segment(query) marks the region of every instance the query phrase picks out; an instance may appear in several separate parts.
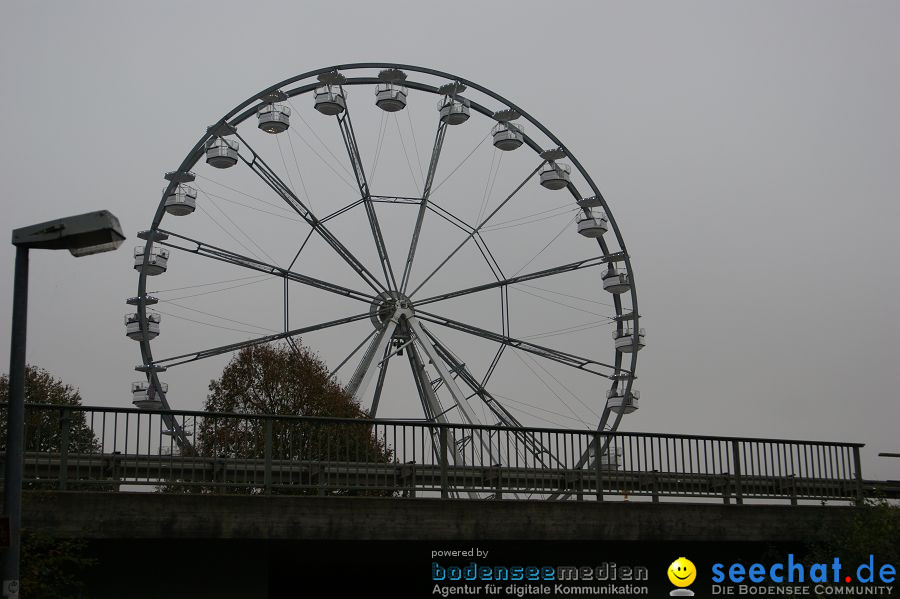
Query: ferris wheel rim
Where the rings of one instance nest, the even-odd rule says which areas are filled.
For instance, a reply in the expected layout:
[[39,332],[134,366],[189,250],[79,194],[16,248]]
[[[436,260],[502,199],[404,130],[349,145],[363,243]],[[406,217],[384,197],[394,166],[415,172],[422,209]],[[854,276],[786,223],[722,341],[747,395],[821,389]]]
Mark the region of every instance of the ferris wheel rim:
[[[500,103],[506,108],[516,112],[534,126],[562,151],[601,202],[622,254],[622,260],[631,278],[630,296],[632,312],[630,316],[635,331],[639,330],[639,316],[636,291],[630,259],[623,237],[608,204],[587,170],[559,139],[537,119],[506,98],[487,88],[466,78],[434,69],[407,64],[367,62],[342,64],[315,69],[286,79],[267,88],[252,96],[234,108],[208,129],[186,156],[175,173],[187,173],[202,157],[204,144],[216,135],[215,131],[224,125],[234,129],[255,113],[259,102],[274,93],[310,78],[329,73],[370,69],[394,69],[413,72],[440,78],[470,87]],[[622,381],[625,393],[630,393],[637,371],[637,351],[631,352],[629,369],[623,369],[624,357],[621,352],[615,351],[615,372],[617,376],[612,379],[614,388]],[[170,177],[145,241],[144,260],[146,264],[165,211],[165,200],[178,184],[177,177]],[[608,421],[611,414],[606,406],[597,430],[613,432],[617,429],[622,417],[621,410],[610,425]],[[401,83],[408,88],[441,95],[439,88],[407,79]],[[143,366],[154,365],[149,339],[141,339],[140,345]],[[291,97],[311,92],[322,83],[314,83],[282,92]],[[378,77],[347,79],[342,85],[371,85],[379,82]],[[623,308],[619,296],[614,294],[617,326],[621,331],[623,320]],[[145,297],[147,292],[146,273],[143,268],[139,273],[138,296]],[[161,386],[157,371],[151,368],[147,373],[148,382],[157,388]],[[490,118],[494,113],[477,102],[472,102],[472,109]],[[141,322],[146,322],[147,312],[145,301],[137,304],[137,311]],[[538,153],[539,147],[526,135],[528,145]],[[159,392],[165,409],[170,409],[164,393]],[[610,254],[601,241],[604,256]],[[628,376],[618,376],[622,371],[628,372]]]

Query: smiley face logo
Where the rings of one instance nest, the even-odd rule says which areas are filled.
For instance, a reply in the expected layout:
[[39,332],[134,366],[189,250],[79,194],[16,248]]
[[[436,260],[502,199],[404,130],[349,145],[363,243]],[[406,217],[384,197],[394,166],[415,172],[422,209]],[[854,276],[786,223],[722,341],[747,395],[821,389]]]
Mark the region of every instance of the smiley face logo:
[[668,576],[670,581],[674,586],[683,588],[689,586],[694,582],[697,573],[696,568],[691,561],[683,557],[680,557],[668,567]]

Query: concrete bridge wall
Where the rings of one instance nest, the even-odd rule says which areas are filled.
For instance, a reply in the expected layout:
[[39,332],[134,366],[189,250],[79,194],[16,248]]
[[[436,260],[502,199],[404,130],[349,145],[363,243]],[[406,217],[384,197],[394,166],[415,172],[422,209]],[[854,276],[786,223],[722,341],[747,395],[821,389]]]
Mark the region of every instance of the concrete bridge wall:
[[24,501],[24,526],[61,536],[91,539],[272,540],[448,540],[681,541],[806,542],[824,537],[852,513],[852,507],[826,506],[744,505],[575,501],[534,501],[512,500],[490,501],[348,497],[222,496],[137,493],[28,492]]

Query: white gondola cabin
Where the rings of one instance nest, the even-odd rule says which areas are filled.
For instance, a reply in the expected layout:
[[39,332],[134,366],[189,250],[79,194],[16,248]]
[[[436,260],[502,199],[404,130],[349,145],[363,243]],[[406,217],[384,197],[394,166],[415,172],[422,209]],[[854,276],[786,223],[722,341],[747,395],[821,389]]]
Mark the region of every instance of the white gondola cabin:
[[[615,329],[612,333],[616,350],[623,353],[631,353],[637,350],[639,351],[645,347],[645,328],[640,328],[636,335],[629,324],[620,331]],[[635,341],[637,345],[635,348]]]
[[[611,441],[601,455],[600,460],[601,469],[606,470],[616,470],[621,468],[622,464],[622,447],[613,446]],[[589,461],[592,468],[596,466],[596,450],[592,445],[589,450]]]
[[628,291],[631,287],[630,277],[627,272],[617,269],[614,265],[610,265],[601,275],[604,290],[617,295]]
[[387,112],[396,112],[404,109],[407,104],[407,89],[405,86],[390,82],[386,83],[382,83],[377,85],[375,94],[377,107]]
[[[137,407],[141,409],[160,409],[162,406],[162,402],[156,388],[148,381],[140,381],[131,383],[132,399],[132,403]],[[168,383],[161,383],[160,388],[164,395],[168,391]]]
[[206,163],[216,168],[224,169],[234,166],[238,160],[239,142],[219,137],[215,137],[208,140],[205,145],[206,151]]
[[178,184],[166,198],[165,205],[165,210],[170,214],[177,216],[183,216],[191,214],[196,210],[197,188],[183,184]]
[[346,109],[346,102],[345,93],[340,86],[326,85],[316,89],[314,95],[314,106],[316,110],[325,115],[330,116],[338,115]]
[[153,276],[161,274],[165,272],[167,268],[167,261],[169,257],[169,251],[164,248],[151,248],[149,257],[145,266],[144,263],[144,246],[138,246],[134,248],[134,269],[149,276]]
[[154,339],[159,335],[161,316],[157,313],[151,313],[147,315],[147,326],[145,330],[142,326],[138,313],[132,313],[125,316],[126,336],[137,341]]
[[640,391],[632,389],[630,393],[625,394],[625,385],[621,385],[615,389],[609,389],[607,393],[607,406],[613,413],[620,414],[630,414],[637,410],[639,406]]
[[262,105],[257,109],[258,128],[268,133],[275,134],[283,132],[289,128],[291,111],[289,107],[284,105],[271,103]]
[[583,216],[578,220],[577,225],[578,233],[587,238],[598,238],[603,236],[608,230],[608,221],[605,215],[601,214],[593,214],[590,216]]
[[438,106],[441,121],[449,125],[458,125],[467,121],[470,116],[470,101],[462,97],[453,98],[446,96],[439,101]]
[[567,187],[570,181],[571,168],[568,164],[553,162],[549,162],[540,169],[540,184],[546,188],[552,190],[559,190]]
[[524,132],[522,126],[508,122],[500,122],[492,128],[493,144],[496,148],[505,151],[511,151],[520,147],[524,142]]

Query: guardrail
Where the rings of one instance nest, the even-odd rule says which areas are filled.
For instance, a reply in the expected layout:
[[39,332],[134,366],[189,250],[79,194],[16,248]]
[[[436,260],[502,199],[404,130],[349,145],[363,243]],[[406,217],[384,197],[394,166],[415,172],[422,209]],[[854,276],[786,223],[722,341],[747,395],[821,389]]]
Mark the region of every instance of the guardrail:
[[[632,498],[658,501],[662,498],[715,498],[726,503],[750,500],[821,501],[861,501],[867,493],[862,476],[859,451],[863,444],[751,438],[459,425],[397,420],[373,420],[236,414],[28,404],[26,408],[25,487],[67,490],[116,490],[135,487],[170,493],[205,493],[424,496],[482,499],[503,498],[588,499]],[[174,424],[188,433],[193,444],[180,448],[170,428]],[[0,404],[0,422],[5,426],[6,404]]]

